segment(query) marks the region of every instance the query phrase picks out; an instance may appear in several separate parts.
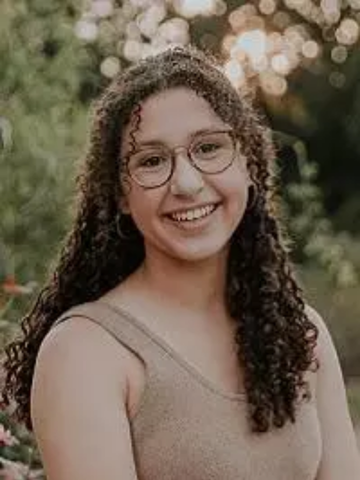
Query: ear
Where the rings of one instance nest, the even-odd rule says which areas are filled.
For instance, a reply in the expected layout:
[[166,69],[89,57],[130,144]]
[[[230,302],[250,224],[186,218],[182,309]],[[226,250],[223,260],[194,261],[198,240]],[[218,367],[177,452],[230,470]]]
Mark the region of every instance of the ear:
[[124,195],[122,195],[119,200],[119,207],[122,213],[126,214],[130,214],[130,210],[127,197]]

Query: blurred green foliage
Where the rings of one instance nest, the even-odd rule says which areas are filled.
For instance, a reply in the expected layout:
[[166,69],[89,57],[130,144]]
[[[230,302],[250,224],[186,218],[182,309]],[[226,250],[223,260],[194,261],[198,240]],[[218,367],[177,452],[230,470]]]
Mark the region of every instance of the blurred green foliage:
[[8,139],[0,154],[0,196],[1,240],[11,251],[10,263],[18,276],[27,281],[41,278],[48,267],[48,262],[65,230],[69,195],[73,185],[74,161],[78,156],[83,142],[86,123],[86,109],[77,98],[81,79],[81,68],[88,58],[74,37],[72,21],[61,2],[5,2],[1,4],[0,27],[1,34],[0,45],[1,66],[0,73],[0,109],[3,125],[7,125]]
[[6,480],[23,480],[30,479],[43,480],[45,478],[38,450],[35,443],[33,435],[28,432],[23,426],[10,419],[8,414],[0,410],[0,478]]

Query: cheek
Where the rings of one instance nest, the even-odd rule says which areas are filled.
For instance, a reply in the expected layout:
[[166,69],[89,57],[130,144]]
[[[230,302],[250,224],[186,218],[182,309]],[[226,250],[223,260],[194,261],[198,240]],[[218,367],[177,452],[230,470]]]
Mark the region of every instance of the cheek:
[[239,166],[236,168],[232,169],[223,185],[222,193],[227,205],[227,210],[233,221],[237,223],[243,217],[248,201],[248,190],[250,184],[247,173],[244,169]]
[[248,172],[245,165],[242,163],[235,163],[230,170],[224,172],[224,176],[222,180],[223,189],[224,193],[232,199],[236,199],[240,200],[247,199],[248,189],[251,183]]
[[133,220],[140,231],[146,230],[146,226],[150,224],[154,217],[158,215],[160,200],[155,192],[151,190],[148,191],[144,190],[139,191],[137,187],[133,187],[127,196],[128,213],[132,216]]

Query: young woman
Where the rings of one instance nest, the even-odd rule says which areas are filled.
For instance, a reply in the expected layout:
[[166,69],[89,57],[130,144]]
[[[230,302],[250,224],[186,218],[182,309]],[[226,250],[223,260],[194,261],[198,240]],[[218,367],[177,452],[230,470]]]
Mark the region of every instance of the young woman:
[[6,400],[16,399],[18,417],[34,429],[49,480],[241,480],[357,480],[360,475],[359,460],[337,356],[324,322],[305,302],[292,274],[272,205],[270,167],[274,158],[270,138],[247,102],[234,89],[217,67],[206,57],[191,49],[175,48],[137,63],[115,79],[97,104],[88,155],[79,179],[80,196],[75,222],[59,260],[57,268],[23,322],[24,338],[8,346]]

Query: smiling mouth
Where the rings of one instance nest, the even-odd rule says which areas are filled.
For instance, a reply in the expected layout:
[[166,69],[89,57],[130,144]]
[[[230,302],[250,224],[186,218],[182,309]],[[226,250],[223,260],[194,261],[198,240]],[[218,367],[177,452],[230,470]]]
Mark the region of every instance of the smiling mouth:
[[206,205],[206,206],[193,209],[181,212],[176,212],[165,215],[170,219],[179,223],[187,222],[191,222],[202,219],[212,214],[217,208],[219,204]]

